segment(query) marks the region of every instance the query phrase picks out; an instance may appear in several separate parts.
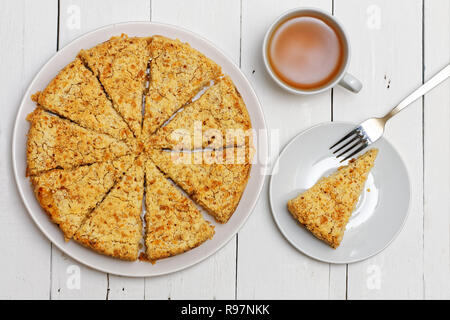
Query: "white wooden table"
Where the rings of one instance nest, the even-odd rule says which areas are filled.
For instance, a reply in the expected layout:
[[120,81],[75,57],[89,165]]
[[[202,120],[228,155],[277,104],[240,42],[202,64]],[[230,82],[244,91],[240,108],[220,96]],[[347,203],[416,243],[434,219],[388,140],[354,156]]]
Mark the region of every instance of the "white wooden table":
[[[384,114],[399,100],[450,61],[450,0],[228,0],[132,0],[79,0],[1,0],[0,5],[0,151],[0,298],[75,299],[180,299],[185,298],[225,299],[282,298],[293,299],[450,298],[450,85],[448,81],[403,112],[388,125],[386,136],[399,151],[406,163],[412,183],[412,200],[409,217],[401,234],[385,251],[363,262],[349,265],[331,265],[315,261],[297,252],[283,237],[273,222],[268,203],[267,183],[255,211],[239,234],[215,255],[201,263],[181,272],[156,278],[132,279],[105,274],[80,265],[51,245],[30,219],[21,201],[13,178],[10,147],[13,124],[22,95],[34,75],[55,52],[77,36],[101,26],[117,22],[141,20],[162,22],[183,26],[211,40],[227,53],[249,78],[261,101],[270,129],[279,129],[280,148],[297,133],[317,123],[333,120],[360,121],[370,116]],[[315,6],[333,13],[343,24],[349,35],[352,46],[352,59],[349,71],[363,82],[364,88],[357,96],[340,88],[312,97],[298,97],[283,92],[269,78],[264,69],[261,56],[261,45],[264,34],[271,21],[284,11],[299,6]]]

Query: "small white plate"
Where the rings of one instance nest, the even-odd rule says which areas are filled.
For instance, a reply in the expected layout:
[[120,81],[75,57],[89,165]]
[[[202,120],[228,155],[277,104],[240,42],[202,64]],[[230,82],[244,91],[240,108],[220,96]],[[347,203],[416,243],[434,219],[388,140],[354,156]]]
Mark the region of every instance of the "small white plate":
[[[159,23],[141,22],[130,22],[107,26],[88,33],[78,38],[59,51],[45,64],[32,81],[25,93],[18,111],[13,133],[12,150],[13,169],[20,194],[31,217],[40,229],[52,243],[69,256],[82,263],[98,270],[119,275],[137,277],[145,277],[165,274],[177,271],[199,262],[216,252],[228,242],[240,229],[254,208],[264,183],[264,171],[263,164],[267,164],[267,132],[263,112],[256,95],[249,82],[239,68],[224,54],[210,42],[195,34],[179,27]],[[80,49],[89,48],[123,33],[133,36],[144,36],[161,35],[187,42],[221,66],[224,73],[228,74],[232,79],[244,100],[251,119],[253,129],[258,133],[257,146],[257,163],[253,164],[247,186],[239,204],[231,219],[225,224],[215,223],[208,214],[203,215],[215,225],[215,236],[198,247],[185,253],[158,261],[154,265],[141,261],[127,262],[101,255],[80,245],[73,241],[65,242],[62,234],[58,227],[50,221],[34,196],[30,183],[25,176],[26,160],[26,135],[30,126],[26,120],[26,115],[34,110],[35,105],[30,98],[31,94],[44,89],[49,82],[61,69],[75,58]]]
[[305,254],[313,258],[324,262],[340,264],[352,263],[366,259],[378,253],[388,246],[401,230],[407,217],[410,199],[410,183],[406,168],[400,156],[390,143],[383,138],[370,146],[379,150],[374,167],[369,175],[362,195],[357,206],[348,223],[344,237],[338,249],[333,249],[322,241],[317,239],[294,219],[287,209],[287,201],[295,197],[300,193],[311,187],[323,176],[327,176],[338,168],[341,164],[333,156],[328,148],[346,133],[352,130],[356,125],[349,123],[331,122],[317,125],[301,133],[291,140],[281,153],[274,167],[269,187],[271,208],[274,219],[281,232],[292,245]]

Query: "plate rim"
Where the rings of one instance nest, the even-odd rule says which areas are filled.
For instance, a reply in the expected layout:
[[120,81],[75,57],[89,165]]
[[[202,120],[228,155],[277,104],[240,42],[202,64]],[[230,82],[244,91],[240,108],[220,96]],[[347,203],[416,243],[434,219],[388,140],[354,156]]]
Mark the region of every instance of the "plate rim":
[[406,166],[403,158],[397,150],[386,138],[382,137],[385,142],[392,147],[393,151],[396,153],[405,169],[408,185],[409,187],[408,192],[409,194],[407,210],[403,220],[400,226],[392,238],[381,248],[370,254],[363,257],[344,261],[334,261],[318,257],[311,253],[303,249],[291,240],[281,226],[274,209],[274,200],[272,196],[272,189],[274,173],[279,164],[280,159],[286,151],[294,142],[296,140],[311,130],[315,129],[315,128],[327,125],[340,124],[351,125],[356,127],[358,124],[348,121],[325,121],[314,125],[303,130],[290,139],[287,144],[283,147],[276,160],[271,173],[269,184],[269,202],[272,216],[278,229],[283,236],[290,244],[292,246],[301,253],[315,260],[320,262],[339,265],[356,263],[366,260],[382,252],[396,239],[404,228],[405,225],[410,213],[412,193],[412,189],[409,171],[407,166]]
[[[261,118],[263,127],[259,134],[263,134],[263,139],[257,139],[258,143],[257,149],[260,163],[267,163],[268,156],[268,150],[267,121],[260,101],[250,81],[238,65],[220,48],[211,41],[200,35],[185,28],[175,25],[166,23],[147,21],[125,21],[127,22],[113,23],[99,27],[80,35],[55,52],[39,69],[27,86],[20,101],[14,122],[11,143],[11,157],[14,176],[17,190],[28,214],[40,231],[44,234],[48,241],[54,245],[65,254],[76,261],[90,268],[105,273],[132,278],[155,277],[174,273],[191,267],[211,257],[219,252],[223,247],[229,243],[232,239],[243,227],[253,212],[260,198],[264,186],[266,182],[266,178],[262,177],[255,191],[256,195],[251,203],[251,206],[246,210],[247,214],[240,223],[236,226],[235,231],[230,233],[220,245],[209,253],[192,260],[191,262],[172,269],[168,271],[161,271],[156,273],[144,274],[123,273],[115,270],[109,270],[105,267],[97,266],[91,262],[83,261],[82,257],[76,257],[71,254],[69,249],[65,248],[57,242],[53,241],[51,236],[35,217],[22,190],[17,165],[15,150],[19,124],[22,119],[20,119],[20,112],[26,102],[28,97],[27,93],[35,83],[45,68],[49,65],[70,46],[88,36],[107,29],[139,24],[159,26],[165,28],[173,29],[176,31],[187,34],[205,43],[220,53],[241,76],[246,86],[256,102]],[[264,146],[260,147],[261,140],[265,142]],[[256,173],[260,175],[265,175],[262,173]],[[263,154],[259,151],[263,149]]]

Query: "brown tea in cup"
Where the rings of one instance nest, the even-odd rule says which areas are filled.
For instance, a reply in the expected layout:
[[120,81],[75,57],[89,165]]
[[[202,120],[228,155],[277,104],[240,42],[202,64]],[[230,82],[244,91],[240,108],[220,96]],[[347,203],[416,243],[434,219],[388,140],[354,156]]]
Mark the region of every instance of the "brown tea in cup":
[[345,54],[343,35],[330,23],[321,17],[310,15],[299,15],[288,18],[280,23],[273,32],[269,40],[267,51],[268,60],[273,71],[281,80],[290,86],[298,89],[307,90],[317,89],[326,85],[338,76],[343,66]]

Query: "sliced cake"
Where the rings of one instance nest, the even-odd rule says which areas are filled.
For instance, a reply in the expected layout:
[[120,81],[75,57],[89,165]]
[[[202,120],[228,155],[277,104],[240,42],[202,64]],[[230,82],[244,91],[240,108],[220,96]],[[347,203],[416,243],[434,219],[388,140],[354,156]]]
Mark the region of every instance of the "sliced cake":
[[157,149],[153,149],[149,151],[150,157],[158,167],[162,171],[179,186],[199,204],[209,212],[218,222],[225,223],[229,220],[238,205],[247,183],[251,167],[251,159],[249,147],[244,146],[237,148],[231,148],[221,151],[215,151],[207,150],[200,152],[187,153],[181,152],[170,152]]
[[144,135],[147,137],[153,133],[179,109],[193,98],[202,88],[221,75],[221,68],[215,63],[196,50],[190,47],[189,44],[159,36],[154,36],[150,46],[151,63],[150,64],[150,81],[148,93],[146,97],[145,113],[143,127]]
[[318,238],[324,241],[332,247],[337,248],[342,241],[347,223],[359,199],[360,195],[363,190],[368,175],[374,164],[378,151],[377,149],[371,149],[356,159],[352,159],[348,165],[341,167],[334,173],[321,179],[312,187],[295,198],[289,201],[287,205],[288,209],[294,217]]
[[242,98],[230,78],[227,76],[218,80],[214,85],[207,89],[203,95],[197,100],[190,104],[185,106],[183,110],[175,115],[168,124],[158,130],[155,135],[151,137],[149,145],[176,150],[187,149],[196,149],[210,147],[216,149],[229,146],[243,146],[246,142],[246,137],[252,137],[250,118]]
[[152,261],[182,253],[198,246],[207,240],[212,238],[214,234],[214,227],[207,222],[191,200],[185,196],[170,182],[164,176],[156,167],[150,159],[146,163],[145,173],[146,177],[146,213],[145,217],[146,225],[146,233],[145,237],[146,251],[146,258]]
[[41,175],[30,177],[36,197],[42,207],[46,212],[54,223],[58,224],[64,234],[65,239],[69,240],[80,226],[91,210],[104,198],[106,194],[128,169],[134,160],[134,156],[125,156],[116,160],[93,164],[79,167],[71,170],[55,169],[45,172]]
[[46,112],[42,108],[37,108],[26,117],[30,124],[30,128],[28,133],[27,148],[27,175],[34,175],[44,171],[56,168],[70,169],[82,165],[111,160],[121,156],[129,154],[131,152],[126,143],[113,138],[107,135],[88,130],[68,120],[60,118]]
[[133,135],[128,126],[113,107],[111,101],[108,99],[96,77],[84,65],[80,59],[76,59],[59,72],[59,73],[42,92],[35,93],[34,98],[41,107],[49,111],[71,120],[81,126],[98,132],[107,134],[117,139],[122,140],[130,139]]
[[104,199],[90,214],[81,227],[75,234],[73,238],[84,246],[91,248],[99,253],[126,260],[134,260],[138,259],[139,244],[142,234],[142,225],[141,216],[144,187],[144,173],[143,164],[140,156],[132,165],[130,169],[112,189]]
[[133,38],[123,35],[119,37],[114,37],[88,50],[81,50],[79,56],[99,79],[108,95],[113,102],[114,106],[128,124],[136,137],[140,137],[142,124],[142,100],[145,90],[147,79],[146,73],[150,55],[148,47],[151,38]]

